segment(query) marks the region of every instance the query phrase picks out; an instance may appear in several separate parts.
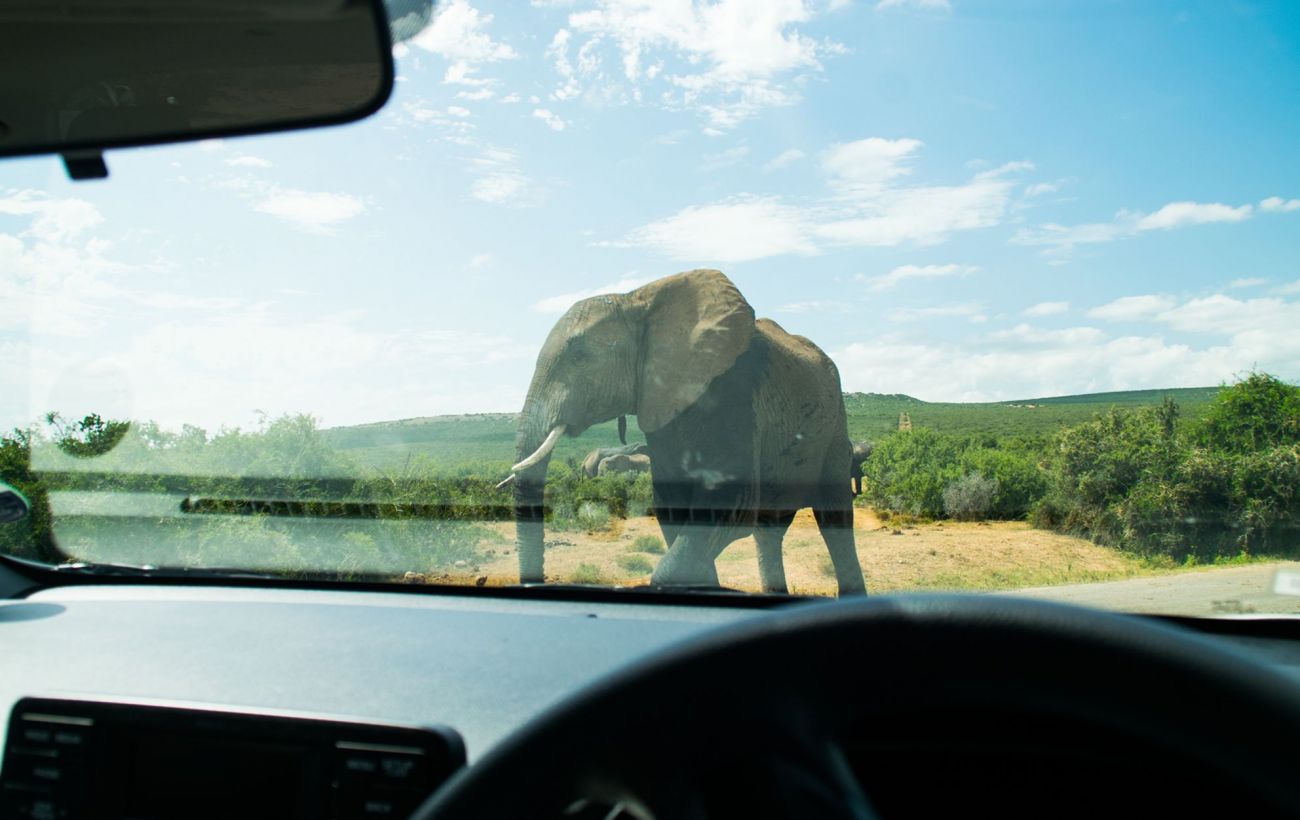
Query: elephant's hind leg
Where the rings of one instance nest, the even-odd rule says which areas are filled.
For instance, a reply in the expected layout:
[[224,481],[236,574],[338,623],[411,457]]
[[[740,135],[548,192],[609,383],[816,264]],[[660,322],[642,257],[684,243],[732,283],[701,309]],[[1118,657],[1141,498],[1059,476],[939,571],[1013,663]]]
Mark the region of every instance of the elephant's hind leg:
[[794,517],[793,510],[768,513],[760,513],[755,525],[754,536],[757,546],[758,565],[762,591],[770,593],[787,593],[788,589],[783,560],[783,538]]
[[855,594],[866,594],[864,578],[856,549],[853,528],[853,510],[851,504],[837,504],[814,508],[814,513],[819,529],[828,549],[837,580],[840,596]]

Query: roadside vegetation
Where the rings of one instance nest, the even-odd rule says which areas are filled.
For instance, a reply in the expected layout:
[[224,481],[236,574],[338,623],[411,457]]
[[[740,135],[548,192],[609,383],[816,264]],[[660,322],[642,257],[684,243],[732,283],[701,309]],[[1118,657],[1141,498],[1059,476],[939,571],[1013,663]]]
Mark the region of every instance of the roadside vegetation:
[[1080,536],[1139,555],[1196,563],[1254,556],[1292,556],[1300,551],[1300,389],[1267,374],[1254,373],[1221,390],[1190,419],[1171,397],[1154,406],[1114,407],[1050,436],[951,435],[923,429],[893,433],[881,439],[864,466],[866,491],[863,501],[888,513],[927,519],[1026,519],[1037,527]]
[[[512,420],[503,414],[405,421],[323,431],[308,414],[263,420],[255,429],[167,431],[150,422],[129,423],[93,415],[73,420],[50,412],[37,427],[0,436],[0,478],[26,493],[34,508],[28,519],[0,527],[0,551],[44,561],[85,560],[196,566],[235,566],[285,574],[334,574],[344,577],[470,573],[511,553],[504,523],[512,517],[510,490],[495,486],[510,470]],[[1253,373],[1222,389],[1148,391],[981,405],[928,404],[905,396],[848,395],[845,399],[853,435],[868,433],[875,446],[865,463],[861,507],[870,507],[895,534],[912,522],[1016,521],[1093,541],[1161,566],[1296,555],[1300,542],[1300,389],[1267,374]],[[548,533],[620,538],[625,520],[650,514],[653,488],[649,474],[584,475],[580,463],[585,450],[618,441],[608,424],[556,450],[547,483]],[[656,534],[632,535],[616,565],[623,574],[647,573],[665,546]],[[898,431],[898,413],[908,413],[913,429]]]

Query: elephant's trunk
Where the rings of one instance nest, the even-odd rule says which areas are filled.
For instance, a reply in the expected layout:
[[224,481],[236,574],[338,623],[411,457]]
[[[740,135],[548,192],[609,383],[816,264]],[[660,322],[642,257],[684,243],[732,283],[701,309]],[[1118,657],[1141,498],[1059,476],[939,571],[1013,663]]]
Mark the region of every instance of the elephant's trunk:
[[547,428],[526,417],[521,422],[517,438],[517,462],[512,469],[514,477],[513,496],[516,527],[516,539],[521,583],[539,583],[544,581],[544,491],[547,472],[552,451],[565,429],[564,424],[551,427],[543,439],[542,434]]

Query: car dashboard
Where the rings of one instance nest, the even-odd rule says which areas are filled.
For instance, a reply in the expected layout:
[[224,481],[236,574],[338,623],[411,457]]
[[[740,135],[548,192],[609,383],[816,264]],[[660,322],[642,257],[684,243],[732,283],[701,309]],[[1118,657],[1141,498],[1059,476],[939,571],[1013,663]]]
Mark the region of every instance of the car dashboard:
[[[25,697],[162,707],[373,727],[435,728],[462,743],[469,766],[539,714],[620,667],[721,626],[751,618],[780,617],[780,610],[755,609],[751,603],[720,605],[715,595],[707,605],[546,599],[391,591],[136,583],[52,586],[0,604],[0,735],[16,736],[9,715]],[[1293,621],[1217,619],[1181,622],[1268,661],[1300,683],[1300,642]],[[336,817],[403,816],[382,801],[371,801]]]

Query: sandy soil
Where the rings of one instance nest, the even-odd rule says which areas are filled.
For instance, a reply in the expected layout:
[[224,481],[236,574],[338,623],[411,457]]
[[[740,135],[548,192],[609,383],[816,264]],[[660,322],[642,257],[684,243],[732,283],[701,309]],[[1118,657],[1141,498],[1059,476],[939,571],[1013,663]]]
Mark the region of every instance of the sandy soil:
[[[943,522],[910,526],[887,526],[869,510],[857,509],[854,534],[870,592],[901,590],[994,590],[1120,579],[1144,573],[1140,563],[1084,540],[1036,529],[1020,522],[965,523]],[[640,535],[661,536],[653,517],[616,520],[606,533],[547,531],[546,571],[547,581],[631,585],[645,584],[659,555],[635,551],[632,544]],[[801,511],[785,537],[785,566],[792,593],[832,596],[836,591],[830,561],[810,511]],[[480,548],[486,559],[480,565],[466,565],[431,580],[491,584],[512,583],[518,580],[512,522],[492,524],[498,538]],[[753,537],[733,543],[718,559],[718,573],[723,585],[752,592],[760,588]]]

